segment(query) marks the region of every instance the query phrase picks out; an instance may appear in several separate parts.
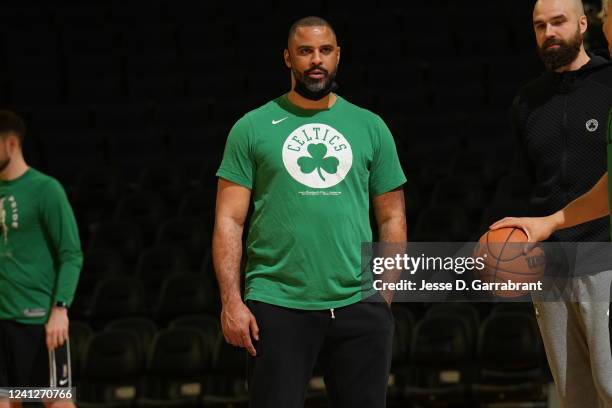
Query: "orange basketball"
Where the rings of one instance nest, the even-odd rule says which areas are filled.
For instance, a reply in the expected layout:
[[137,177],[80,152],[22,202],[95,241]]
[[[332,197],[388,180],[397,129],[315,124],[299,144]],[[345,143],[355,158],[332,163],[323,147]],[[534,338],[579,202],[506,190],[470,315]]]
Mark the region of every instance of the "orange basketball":
[[[523,296],[530,292],[527,284],[534,284],[540,281],[545,272],[546,260],[544,251],[539,247],[535,247],[526,254],[523,253],[524,245],[529,241],[524,231],[518,228],[503,228],[488,231],[480,238],[474,256],[483,257],[485,267],[481,270],[474,269],[474,278],[481,281],[488,287],[490,292],[499,297],[511,298]],[[511,282],[521,287],[517,289],[505,288],[503,283]]]

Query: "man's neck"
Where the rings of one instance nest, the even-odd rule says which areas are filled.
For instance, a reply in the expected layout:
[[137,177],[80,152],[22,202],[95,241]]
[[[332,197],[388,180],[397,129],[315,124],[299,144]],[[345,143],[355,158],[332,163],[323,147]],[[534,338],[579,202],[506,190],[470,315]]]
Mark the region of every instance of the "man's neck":
[[562,67],[558,68],[555,72],[560,73],[574,71],[578,70],[589,62],[590,58],[582,46],[581,49],[576,59],[571,63]]
[[23,175],[29,170],[29,166],[23,161],[17,161],[19,162],[9,164],[6,169],[0,172],[0,180],[5,181],[11,181],[17,179]]
[[321,99],[316,101],[305,98],[292,89],[288,94],[288,98],[290,102],[294,105],[299,107],[303,109],[312,110],[320,110],[327,109],[331,108],[337,99],[336,95],[334,93],[330,93]]

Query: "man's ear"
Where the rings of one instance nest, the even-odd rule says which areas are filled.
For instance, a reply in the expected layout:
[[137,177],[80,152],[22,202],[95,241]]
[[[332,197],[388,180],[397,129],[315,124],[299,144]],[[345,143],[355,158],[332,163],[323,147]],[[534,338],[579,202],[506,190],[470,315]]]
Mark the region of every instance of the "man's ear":
[[337,49],[337,64],[338,64],[340,60],[341,49],[342,48],[338,46]]
[[588,18],[584,15],[582,15],[579,19],[580,29],[582,34],[583,34],[587,31],[588,27]]
[[284,53],[284,59],[285,65],[289,68],[293,67],[292,66],[291,64],[290,55],[288,49],[285,49],[283,55]]

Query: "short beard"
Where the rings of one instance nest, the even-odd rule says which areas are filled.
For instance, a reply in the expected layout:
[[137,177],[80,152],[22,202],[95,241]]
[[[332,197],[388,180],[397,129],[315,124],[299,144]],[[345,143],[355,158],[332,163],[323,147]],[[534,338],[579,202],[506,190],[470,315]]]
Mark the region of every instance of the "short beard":
[[[338,87],[335,81],[337,73],[337,67],[330,73],[323,68],[319,67],[313,67],[301,73],[292,68],[292,70],[296,83],[294,90],[300,95],[311,100],[320,100]],[[309,77],[308,73],[313,70],[320,70],[326,73],[324,80],[316,80]]]
[[11,161],[11,160],[12,159],[8,158],[0,162],[0,172],[2,172],[7,168]]
[[[583,37],[579,26],[576,33],[568,42],[557,39],[547,39],[538,50],[541,59],[547,69],[554,71],[575,61],[579,54],[583,41]],[[548,49],[546,48],[553,45],[559,45],[559,49]]]

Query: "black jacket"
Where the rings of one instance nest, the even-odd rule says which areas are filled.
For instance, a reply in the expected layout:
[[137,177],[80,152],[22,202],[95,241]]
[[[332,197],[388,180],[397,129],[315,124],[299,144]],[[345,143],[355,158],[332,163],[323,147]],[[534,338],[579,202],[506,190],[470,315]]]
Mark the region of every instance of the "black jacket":
[[[612,102],[612,62],[598,56],[592,56],[591,61],[579,70],[560,74],[549,71],[544,72],[541,76],[521,88],[514,102],[512,112],[514,127],[518,140],[520,163],[533,182],[531,201],[533,215],[538,216],[548,215],[562,208],[579,196],[590,190],[607,170],[607,137],[607,118]],[[574,227],[558,231],[551,236],[550,241],[565,242],[605,242],[610,240],[610,225],[609,216]]]

